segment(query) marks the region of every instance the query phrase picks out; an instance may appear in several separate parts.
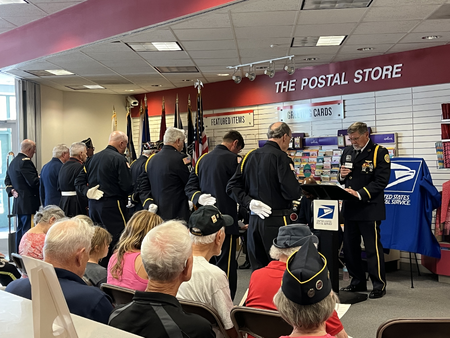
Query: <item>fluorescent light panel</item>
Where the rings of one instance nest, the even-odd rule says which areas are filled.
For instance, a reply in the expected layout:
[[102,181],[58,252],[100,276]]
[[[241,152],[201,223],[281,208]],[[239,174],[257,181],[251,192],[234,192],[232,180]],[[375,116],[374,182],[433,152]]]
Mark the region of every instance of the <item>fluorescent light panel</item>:
[[303,0],[302,10],[315,10],[336,9],[360,8],[365,8],[370,6],[372,0]]
[[104,89],[106,88],[99,85],[84,85],[85,88],[90,89]]
[[66,70],[61,69],[57,70],[47,70],[45,71],[54,75],[60,76],[67,75],[73,75],[75,74],[71,72]]
[[291,47],[305,47],[328,46],[340,46],[347,36],[343,36],[316,36],[298,37],[294,37],[291,44]]
[[135,42],[131,43],[127,43],[127,45],[135,51],[138,52],[144,52],[165,51],[182,51],[182,49],[180,45],[176,42],[141,42],[143,43],[138,42]]
[[29,2],[22,0],[0,0],[0,5],[3,4],[26,4]]
[[339,46],[343,42],[346,37],[345,35],[343,36],[320,36],[316,44],[316,46]]
[[182,66],[180,67],[170,66],[163,67],[165,66],[161,66],[159,67],[155,67],[156,70],[160,73],[197,73],[199,72],[197,68],[194,66]]

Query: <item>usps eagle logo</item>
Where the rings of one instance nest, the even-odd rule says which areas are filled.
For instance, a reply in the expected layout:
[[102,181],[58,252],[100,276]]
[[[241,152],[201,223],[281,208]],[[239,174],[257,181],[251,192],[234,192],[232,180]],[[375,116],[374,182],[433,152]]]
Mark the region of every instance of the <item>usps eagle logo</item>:
[[318,219],[333,219],[334,212],[335,208],[335,206],[331,205],[324,205],[318,208]]

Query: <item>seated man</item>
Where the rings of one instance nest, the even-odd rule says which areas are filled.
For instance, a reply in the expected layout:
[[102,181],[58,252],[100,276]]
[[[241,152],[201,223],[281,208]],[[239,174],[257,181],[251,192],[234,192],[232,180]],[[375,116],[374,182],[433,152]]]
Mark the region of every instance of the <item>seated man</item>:
[[148,275],[148,284],[145,292],[137,291],[133,298],[133,302],[115,310],[111,315],[109,325],[143,337],[156,338],[188,337],[193,338],[200,337],[211,338],[215,337],[209,321],[197,315],[184,313],[180,304],[175,297],[182,282],[190,281],[193,263],[192,250],[192,241],[184,223],[177,221],[168,221],[149,230],[141,245],[141,255],[144,268]]
[[[318,242],[318,238],[312,234],[308,226],[301,224],[293,224],[282,227],[280,227],[277,238],[273,240],[273,244],[270,250],[270,255],[274,260],[269,263],[269,265],[253,272],[250,281],[247,299],[246,298],[245,306],[271,310],[276,310],[273,300],[274,295],[276,294],[280,287],[287,260],[292,254],[300,249],[303,244],[310,240],[317,246]],[[338,338],[346,338],[348,337],[337,315],[335,310],[332,315],[326,322],[326,329],[327,333]]]
[[[84,221],[77,219],[70,219],[61,221],[53,225],[47,233],[44,244],[44,261],[53,265],[70,312],[77,315],[96,321],[107,324],[109,316],[113,309],[109,300],[105,294],[97,288],[86,285],[82,279],[89,257],[90,247],[94,229]],[[26,298],[31,299],[31,288],[29,278],[22,278],[11,283],[7,286],[6,291]]]
[[[230,293],[229,284],[225,272],[218,267],[208,262],[212,257],[220,254],[225,237],[224,227],[233,225],[234,221],[232,217],[228,215],[224,215],[214,206],[209,205],[198,208],[191,216],[188,223],[193,243],[193,252],[194,260],[191,280],[181,285],[178,291],[177,298],[185,300],[190,300],[204,303],[217,310],[227,332],[230,337],[237,337],[237,333],[231,320],[230,314],[233,304]],[[216,332],[217,336],[222,336],[220,333]]]

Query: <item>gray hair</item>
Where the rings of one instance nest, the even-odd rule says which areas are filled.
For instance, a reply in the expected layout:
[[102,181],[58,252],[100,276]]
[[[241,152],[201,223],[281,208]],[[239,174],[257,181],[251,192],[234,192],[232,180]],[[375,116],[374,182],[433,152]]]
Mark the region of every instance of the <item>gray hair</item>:
[[179,129],[174,127],[169,127],[166,131],[164,135],[164,144],[170,143],[174,143],[179,139],[183,141],[185,140],[185,133],[183,129]]
[[175,220],[171,220],[161,224],[149,231],[142,241],[141,248],[141,255],[144,267],[150,280],[162,282],[170,282],[176,279],[186,267],[187,260],[192,256],[192,242],[187,229],[183,222]]
[[86,144],[82,142],[75,142],[71,144],[70,149],[70,157],[77,156],[87,149]]
[[54,147],[52,152],[53,156],[53,157],[57,158],[61,158],[64,153],[69,152],[69,148],[64,144],[59,144]]
[[290,135],[291,131],[290,127],[284,122],[281,122],[281,123],[277,128],[273,128],[274,124],[279,123],[279,122],[274,122],[276,123],[272,123],[269,127],[267,134],[268,139],[273,139],[282,138],[286,133],[286,135]]
[[281,249],[276,247],[272,245],[269,252],[270,257],[275,260],[280,260],[281,256],[283,256],[290,257],[291,255],[292,254],[297,251],[301,248],[300,246],[289,248]]
[[274,295],[273,301],[283,319],[289,324],[295,328],[301,327],[307,331],[315,329],[328,319],[332,314],[335,308],[336,303],[338,299],[332,290],[329,295],[319,302],[311,305],[301,305],[293,302],[286,297],[280,288],[275,296]]
[[190,233],[190,235],[194,245],[205,245],[210,244],[214,242],[217,235],[220,231],[224,232],[225,230],[223,226],[220,230],[212,234],[205,236],[197,236]]
[[70,219],[60,221],[54,224],[46,234],[44,245],[44,259],[49,258],[56,261],[64,263],[70,261],[71,257],[76,254],[78,250],[85,248],[87,253],[90,253],[91,241],[95,231],[94,228],[89,225],[84,221],[79,219],[72,218]]
[[49,205],[45,207],[40,206],[34,217],[34,221],[36,225],[41,222],[49,223],[48,222],[52,217],[54,217],[56,221],[57,221],[65,217],[65,214],[63,210],[59,207],[55,205]]
[[368,130],[367,124],[366,124],[362,122],[355,122],[348,127],[347,132],[348,134],[352,134],[356,132],[357,132],[361,135],[367,132]]
[[82,220],[84,221],[89,225],[93,227],[95,226],[94,222],[92,220],[89,216],[82,214],[80,214],[73,217],[73,218]]

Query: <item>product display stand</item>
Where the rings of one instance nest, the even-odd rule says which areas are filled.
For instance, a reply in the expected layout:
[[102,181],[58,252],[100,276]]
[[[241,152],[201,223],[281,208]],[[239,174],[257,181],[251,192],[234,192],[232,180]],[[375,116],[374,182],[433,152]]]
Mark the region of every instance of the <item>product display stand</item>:
[[[344,304],[353,304],[367,300],[368,296],[365,294],[353,292],[339,292],[339,263],[338,259],[339,247],[339,236],[338,231],[326,230],[320,230],[321,242],[321,252],[325,257],[327,259],[333,291],[338,295],[341,303]],[[314,195],[320,200],[328,200],[332,201],[345,200],[353,200],[358,199],[337,185],[315,184],[307,185],[302,185],[302,189]],[[314,224],[317,225],[316,214],[314,216]]]

